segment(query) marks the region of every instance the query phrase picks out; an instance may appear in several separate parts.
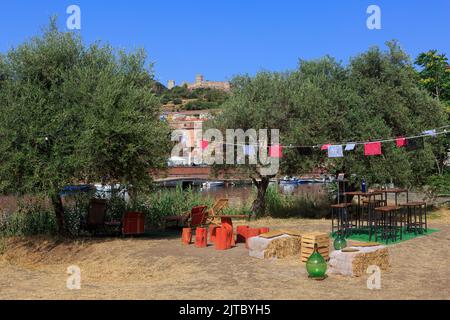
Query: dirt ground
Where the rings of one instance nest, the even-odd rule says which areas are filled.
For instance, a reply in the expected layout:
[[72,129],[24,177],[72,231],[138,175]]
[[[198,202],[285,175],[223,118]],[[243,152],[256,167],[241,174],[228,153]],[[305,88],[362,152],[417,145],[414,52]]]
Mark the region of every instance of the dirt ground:
[[[366,285],[367,277],[354,278],[332,275],[324,281],[318,282],[307,278],[305,267],[297,257],[286,260],[259,260],[250,257],[242,244],[228,251],[216,251],[213,247],[198,249],[193,246],[186,247],[181,245],[180,236],[176,234],[139,239],[111,239],[83,240],[69,242],[38,238],[10,239],[0,247],[3,253],[0,257],[0,299],[215,299],[247,299],[254,300],[281,299],[450,299],[450,211],[445,210],[434,214],[429,224],[440,231],[431,235],[390,246],[391,269],[382,273],[382,290],[369,290]],[[267,226],[273,229],[290,228],[306,231],[330,231],[330,220],[277,220],[267,219],[250,225],[255,226]],[[67,268],[73,264],[81,268],[81,290],[71,291],[66,288]]]

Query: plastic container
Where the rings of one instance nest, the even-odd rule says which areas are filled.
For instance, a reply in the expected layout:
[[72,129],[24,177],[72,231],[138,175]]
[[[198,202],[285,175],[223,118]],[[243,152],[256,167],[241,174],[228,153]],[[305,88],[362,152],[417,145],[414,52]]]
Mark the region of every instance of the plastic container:
[[207,246],[207,229],[205,228],[197,228],[196,231],[196,237],[195,246],[198,248],[206,248]]
[[216,229],[215,249],[218,250],[227,250],[231,248],[229,238],[229,233],[227,229],[221,227]]
[[210,242],[214,244],[216,239],[216,233],[218,228],[221,228],[218,226],[214,225],[210,225],[209,228],[209,236]]
[[190,228],[185,228],[183,229],[182,238],[182,244],[186,245],[190,245],[192,241],[192,229]]
[[238,226],[237,229],[237,243],[246,243],[247,234],[248,232],[249,226]]

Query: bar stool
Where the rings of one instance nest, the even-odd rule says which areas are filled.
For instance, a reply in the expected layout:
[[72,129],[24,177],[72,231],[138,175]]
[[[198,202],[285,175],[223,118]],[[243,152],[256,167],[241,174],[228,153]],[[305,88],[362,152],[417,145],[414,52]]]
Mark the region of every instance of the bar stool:
[[342,203],[340,204],[331,205],[332,230],[333,233],[336,230],[342,234],[348,235],[348,233],[352,233],[352,229],[358,227],[353,221],[349,211],[353,204],[349,203]]
[[[381,207],[375,208],[375,221],[374,225],[375,241],[379,240],[378,239],[378,229],[381,229],[381,238],[385,240],[388,245],[389,240],[396,241],[397,239],[397,233],[399,233],[400,240],[402,240],[403,221],[404,221],[403,217],[402,208],[398,206],[385,206]],[[371,235],[370,240],[371,242]]]
[[409,202],[401,205],[405,209],[406,213],[406,231],[410,232],[414,232],[415,234],[419,233],[423,233],[428,231],[427,218],[427,206],[426,202]]
[[372,233],[376,226],[375,211],[376,208],[382,207],[386,206],[384,200],[374,199],[370,199],[372,200],[364,200],[362,206],[362,210],[361,221],[360,223],[362,228],[364,228],[364,224],[365,222],[369,233],[369,237],[371,241],[372,237]]

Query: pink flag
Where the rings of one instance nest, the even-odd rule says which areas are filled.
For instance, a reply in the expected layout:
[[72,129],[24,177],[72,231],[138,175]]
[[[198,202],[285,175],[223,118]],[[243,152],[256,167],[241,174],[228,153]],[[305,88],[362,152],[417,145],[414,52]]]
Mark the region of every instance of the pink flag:
[[209,142],[205,140],[201,140],[201,149],[204,150],[208,148],[209,144]]
[[399,148],[406,147],[407,145],[407,139],[404,137],[400,137],[396,139],[396,144],[397,148]]
[[328,148],[332,145],[330,144],[326,144],[322,146],[321,149],[323,151],[328,150]]
[[274,145],[269,148],[269,153],[270,157],[275,158],[282,158],[282,146],[278,145]]
[[372,156],[381,155],[382,153],[381,146],[381,142],[375,142],[371,143],[368,143],[364,145],[364,148],[365,156]]

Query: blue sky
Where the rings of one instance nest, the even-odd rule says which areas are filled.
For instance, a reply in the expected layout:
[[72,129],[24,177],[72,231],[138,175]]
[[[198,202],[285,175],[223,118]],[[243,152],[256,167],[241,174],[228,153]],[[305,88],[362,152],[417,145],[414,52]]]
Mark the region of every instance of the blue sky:
[[[50,15],[58,14],[60,27],[65,30],[67,16],[66,9],[71,4],[80,5],[82,14],[82,37],[88,43],[98,40],[109,43],[116,47],[128,49],[143,47],[148,51],[150,61],[155,62],[155,77],[164,83],[173,78],[179,83],[183,81],[193,81],[196,73],[203,73],[208,80],[227,80],[238,74],[248,73],[253,74],[260,70],[283,70],[295,68],[299,59],[314,59],[329,54],[345,62],[352,56],[374,45],[383,45],[386,40],[398,39],[406,51],[413,57],[419,53],[433,48],[445,53],[450,54],[450,0],[369,0],[272,1],[260,0],[178,0],[166,1],[132,0],[37,0],[2,1],[0,13],[0,51],[3,52],[36,34],[47,24]],[[382,30],[370,30],[366,28],[367,7],[372,4],[380,6],[382,13]]]

